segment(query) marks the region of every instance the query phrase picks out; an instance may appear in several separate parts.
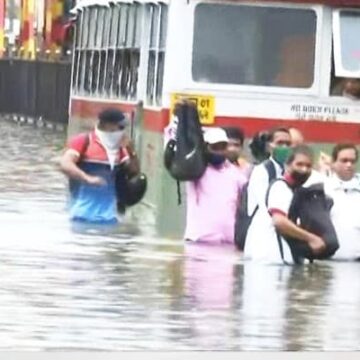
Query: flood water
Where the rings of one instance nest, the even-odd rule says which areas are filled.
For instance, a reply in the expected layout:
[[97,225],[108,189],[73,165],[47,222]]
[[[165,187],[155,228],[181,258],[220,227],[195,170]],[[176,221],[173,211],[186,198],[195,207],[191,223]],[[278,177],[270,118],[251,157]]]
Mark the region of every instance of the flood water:
[[322,263],[302,268],[242,264],[238,256],[232,249],[183,244],[181,240],[160,239],[149,235],[144,223],[143,235],[132,236],[132,227],[110,233],[97,229],[73,229],[67,218],[65,181],[55,165],[65,138],[62,133],[2,121],[0,125],[1,136],[0,195],[0,350],[245,350],[360,350],[360,263]]

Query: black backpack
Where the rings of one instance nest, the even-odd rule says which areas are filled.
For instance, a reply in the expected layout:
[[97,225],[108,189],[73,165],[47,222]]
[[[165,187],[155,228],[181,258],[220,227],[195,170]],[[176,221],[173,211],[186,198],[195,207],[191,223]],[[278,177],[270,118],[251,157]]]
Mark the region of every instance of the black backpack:
[[[140,202],[143,198],[147,190],[147,178],[145,174],[141,173],[134,175],[129,175],[123,165],[120,165],[115,171],[115,186],[117,202],[117,210],[121,213],[125,213],[127,207],[131,207]],[[83,144],[79,154],[80,156],[78,162],[81,163],[84,155],[88,148],[90,144],[90,138],[88,133],[82,134],[83,138]],[[73,197],[77,196],[76,192],[78,191],[79,187],[79,182],[71,179],[69,179],[69,190]]]
[[129,175],[127,171],[125,171],[123,167],[116,170],[115,177],[115,184],[117,203],[117,208],[120,213],[125,213],[127,207],[133,206],[140,202],[144,197],[147,190],[147,178],[145,174],[141,173],[134,175]]
[[[260,205],[256,205],[255,209],[253,210],[252,214],[248,215],[248,183],[243,187],[237,209],[235,223],[235,244],[240,251],[244,251],[245,243],[248,230],[253,219],[258,210],[259,206]],[[268,174],[269,180],[269,184],[276,179],[276,171],[275,166],[271,160],[267,160],[263,162],[263,164]]]
[[206,149],[198,113],[196,107],[191,103],[186,102],[177,104],[174,113],[178,119],[178,123],[176,135],[176,140],[170,140],[166,146],[164,154],[164,164],[166,169],[173,178],[178,181],[193,181],[199,179],[204,173],[207,166],[206,153]]
[[[320,237],[324,240],[326,247],[322,254],[318,255],[314,255],[310,247],[305,243],[293,238],[286,236],[282,236],[288,244],[290,248],[294,262],[300,265],[305,258],[310,260],[319,259],[326,259],[334,255],[339,247],[339,245],[335,229],[331,220],[330,213],[333,201],[325,195],[323,184],[319,183],[306,187],[300,187],[292,190],[294,194],[289,210],[288,217],[293,223],[298,224],[301,228],[310,232]],[[281,234],[277,233],[278,239]],[[277,181],[284,181],[282,178]],[[282,252],[281,247],[279,252]]]

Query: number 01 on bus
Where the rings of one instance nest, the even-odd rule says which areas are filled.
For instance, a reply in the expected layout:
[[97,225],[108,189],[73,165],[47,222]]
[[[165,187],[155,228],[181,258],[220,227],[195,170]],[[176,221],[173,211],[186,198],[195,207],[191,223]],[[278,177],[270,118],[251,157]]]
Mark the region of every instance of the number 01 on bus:
[[215,120],[215,97],[210,95],[185,94],[171,93],[171,99],[170,114],[174,113],[173,112],[174,108],[176,102],[182,99],[186,99],[191,101],[195,103],[197,107],[200,119],[201,124],[206,125],[210,125],[214,124]]

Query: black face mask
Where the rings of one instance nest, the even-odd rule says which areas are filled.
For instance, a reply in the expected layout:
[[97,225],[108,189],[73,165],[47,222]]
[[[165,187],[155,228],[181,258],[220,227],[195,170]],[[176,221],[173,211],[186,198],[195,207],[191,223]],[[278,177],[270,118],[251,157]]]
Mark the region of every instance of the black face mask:
[[308,179],[310,177],[311,173],[307,173],[295,171],[294,170],[291,174],[291,176],[296,184],[296,185],[300,186],[304,184]]
[[209,164],[210,164],[215,167],[219,167],[225,162],[226,158],[224,155],[217,154],[209,152],[207,156],[207,157]]

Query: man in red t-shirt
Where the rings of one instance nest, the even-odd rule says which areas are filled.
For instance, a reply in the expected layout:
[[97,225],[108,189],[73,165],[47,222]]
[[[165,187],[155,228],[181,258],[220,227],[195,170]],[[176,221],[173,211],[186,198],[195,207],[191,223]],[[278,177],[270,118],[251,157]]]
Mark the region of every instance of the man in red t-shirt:
[[70,178],[70,215],[72,220],[100,223],[113,223],[117,221],[117,214],[115,180],[115,174],[120,169],[125,171],[129,174],[137,174],[139,170],[138,160],[129,139],[125,134],[127,122],[123,113],[115,109],[107,109],[100,113],[98,123],[92,132],[80,134],[70,139],[66,150],[62,157],[60,165],[62,171]]

